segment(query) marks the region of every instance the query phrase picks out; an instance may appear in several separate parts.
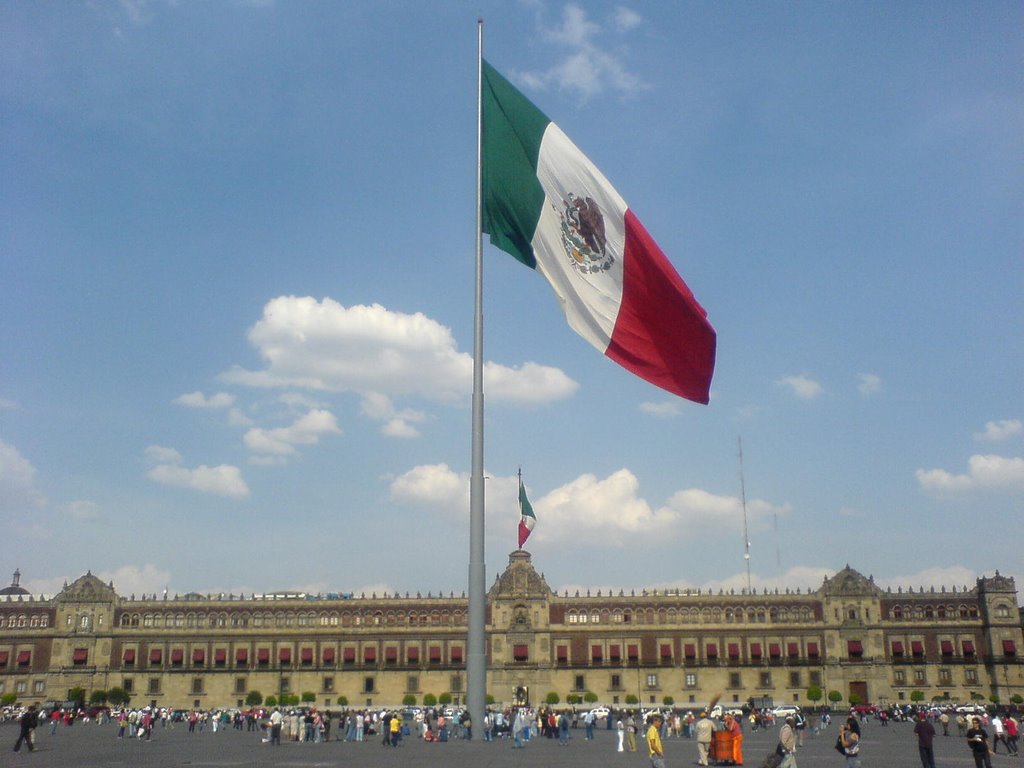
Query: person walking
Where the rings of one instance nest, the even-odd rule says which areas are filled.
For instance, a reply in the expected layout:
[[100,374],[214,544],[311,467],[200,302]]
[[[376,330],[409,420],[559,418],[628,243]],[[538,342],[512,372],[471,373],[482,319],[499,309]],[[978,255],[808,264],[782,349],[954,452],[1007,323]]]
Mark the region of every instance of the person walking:
[[19,736],[14,746],[13,751],[18,752],[23,742],[27,745],[29,752],[34,751],[34,732],[38,725],[38,716],[35,705],[30,705],[25,713],[21,716],[20,723]]
[[620,716],[617,721],[616,727],[617,733],[617,752],[624,752],[624,746],[625,726]]
[[918,747],[922,768],[936,768],[933,747],[933,741],[936,734],[933,724],[929,721],[925,712],[922,711],[918,713],[918,719],[915,725],[914,730],[918,740]]
[[665,764],[661,733],[663,721],[662,715],[655,713],[651,718],[651,722],[646,734],[646,739],[652,768],[665,768]]
[[795,725],[795,718],[791,716],[786,718],[785,722],[779,733],[779,743],[776,751],[782,755],[782,760],[778,768],[797,768],[796,754],[797,744]]
[[703,766],[709,766],[709,759],[710,749],[714,728],[713,724],[707,715],[707,711],[702,711],[700,718],[696,724],[695,729],[698,753],[698,765]]
[[625,725],[627,750],[630,752],[637,752],[636,739],[636,723],[631,712],[627,715],[627,719]]
[[972,719],[972,726],[967,731],[966,737],[973,756],[976,768],[992,768],[987,731],[983,728],[980,720],[977,716]]
[[269,719],[270,725],[270,741],[271,745],[276,745],[280,746],[281,742],[281,735],[283,716],[279,709],[275,708],[271,714]]

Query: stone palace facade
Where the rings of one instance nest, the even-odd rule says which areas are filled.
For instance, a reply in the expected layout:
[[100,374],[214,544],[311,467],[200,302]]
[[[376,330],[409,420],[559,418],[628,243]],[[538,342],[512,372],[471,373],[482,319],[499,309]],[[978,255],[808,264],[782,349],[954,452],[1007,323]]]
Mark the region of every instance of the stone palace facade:
[[[778,703],[811,704],[806,694],[812,686],[881,705],[940,697],[959,702],[996,695],[1003,704],[1024,691],[1022,623],[1014,579],[998,575],[978,579],[974,587],[883,589],[848,566],[813,591],[711,592],[699,589],[560,595],[551,590],[526,551],[516,550],[487,593],[488,693],[497,704],[511,704],[517,697],[538,705],[553,691],[563,703],[569,694],[593,693],[601,703],[651,705],[700,706],[720,692],[723,702],[745,702],[752,696],[770,696]],[[50,598],[30,595],[19,584],[17,571],[12,586],[0,591],[0,695],[15,693],[19,702],[61,701],[74,686],[90,692],[120,687],[131,693],[133,704],[209,708],[242,706],[249,691],[264,695],[314,693],[317,706],[335,706],[343,695],[350,706],[394,706],[410,694],[421,704],[424,694],[450,694],[457,705],[466,691],[467,598],[451,595],[200,595],[124,597],[89,572]]]

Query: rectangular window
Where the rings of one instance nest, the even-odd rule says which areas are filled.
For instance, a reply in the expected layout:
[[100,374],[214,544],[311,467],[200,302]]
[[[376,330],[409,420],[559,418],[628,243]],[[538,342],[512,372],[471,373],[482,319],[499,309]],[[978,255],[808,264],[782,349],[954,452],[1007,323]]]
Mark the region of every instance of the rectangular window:
[[407,681],[406,688],[408,692],[415,693],[419,692],[419,679],[418,675],[407,675]]
[[821,672],[817,671],[809,671],[809,682],[811,686],[816,686],[821,687],[822,681]]
[[646,679],[648,688],[658,688],[658,674],[648,674]]
[[27,682],[23,681],[18,681],[15,685],[15,693],[22,694],[27,693]]
[[151,677],[148,681],[148,687],[147,691],[149,695],[155,694],[159,694],[161,689],[160,682],[161,682],[159,677]]
[[374,693],[374,688],[375,678],[372,676],[368,676],[364,678],[363,691],[365,693]]
[[123,678],[121,688],[127,693],[134,693],[134,685],[133,678]]
[[45,689],[45,680],[38,680],[33,682],[33,693],[37,695],[44,693]]
[[622,688],[621,681],[621,675],[617,674],[612,674],[610,680],[610,689],[617,690]]
[[731,672],[729,675],[729,687],[734,689],[742,687],[741,682],[741,674],[737,672]]
[[914,680],[915,684],[922,684],[926,683],[926,675],[925,670],[921,669],[914,669]]
[[801,673],[798,671],[791,671],[789,674],[789,687],[796,688],[801,687]]
[[450,679],[450,692],[455,693],[462,691],[462,679],[460,675],[452,675]]
[[896,670],[894,673],[894,685],[901,686],[906,684],[906,674],[904,670]]
[[235,680],[235,694],[244,694],[248,691],[247,681],[247,677],[237,677]]
[[197,695],[203,693],[203,678],[199,677],[195,677],[192,681],[192,687],[191,689],[192,693]]
[[290,677],[281,677],[279,683],[279,689],[281,693],[289,693],[291,689],[290,686]]
[[772,687],[772,680],[770,672],[760,672],[760,687],[764,688],[768,688]]
[[322,690],[328,692],[334,691],[334,678],[329,676],[323,678],[322,683]]
[[944,668],[940,668],[938,674],[939,683],[943,685],[950,685],[952,682],[952,677],[951,670]]
[[965,669],[965,683],[970,684],[978,684],[978,679],[977,670],[969,668]]
[[576,675],[574,681],[574,690],[580,691],[586,690],[585,679],[585,675]]
[[697,687],[697,673],[687,673],[685,676],[685,687],[689,688],[693,688]]

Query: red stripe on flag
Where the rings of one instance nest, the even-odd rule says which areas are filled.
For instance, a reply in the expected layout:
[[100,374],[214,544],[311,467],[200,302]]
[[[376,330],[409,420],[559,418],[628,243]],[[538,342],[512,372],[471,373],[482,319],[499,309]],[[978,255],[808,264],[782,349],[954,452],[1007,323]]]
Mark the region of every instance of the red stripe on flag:
[[662,251],[633,213],[627,209],[625,216],[626,229],[622,302],[606,355],[641,378],[681,397],[704,404],[708,403],[710,386],[715,362],[716,334],[706,317],[706,313]]

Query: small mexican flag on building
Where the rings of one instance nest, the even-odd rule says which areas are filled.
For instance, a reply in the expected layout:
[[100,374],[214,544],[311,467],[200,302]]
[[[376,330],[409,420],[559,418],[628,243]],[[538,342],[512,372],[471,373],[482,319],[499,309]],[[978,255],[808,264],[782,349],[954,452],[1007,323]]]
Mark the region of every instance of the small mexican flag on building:
[[536,517],[527,496],[520,474],[519,481],[519,502],[521,514],[518,530],[518,545],[521,550],[523,546],[536,524]]

